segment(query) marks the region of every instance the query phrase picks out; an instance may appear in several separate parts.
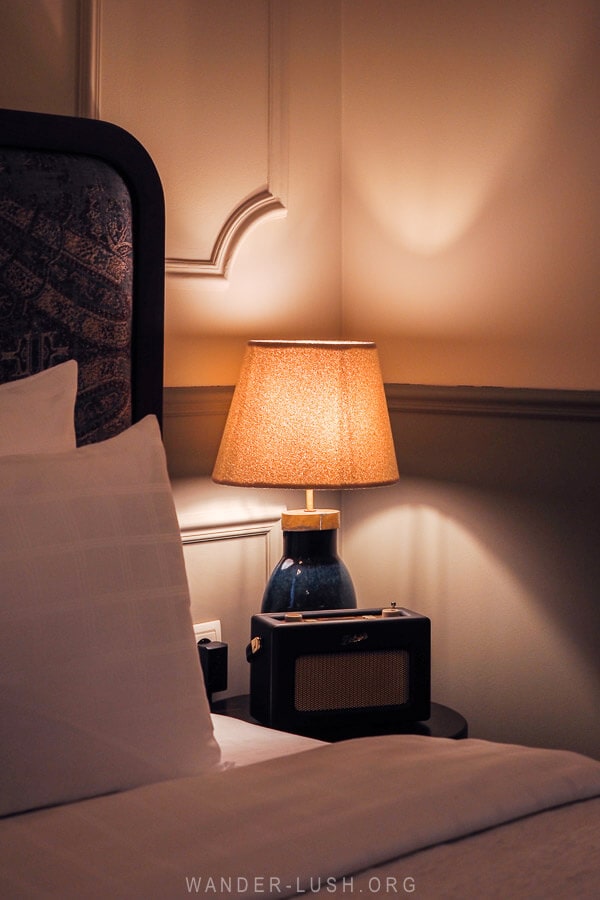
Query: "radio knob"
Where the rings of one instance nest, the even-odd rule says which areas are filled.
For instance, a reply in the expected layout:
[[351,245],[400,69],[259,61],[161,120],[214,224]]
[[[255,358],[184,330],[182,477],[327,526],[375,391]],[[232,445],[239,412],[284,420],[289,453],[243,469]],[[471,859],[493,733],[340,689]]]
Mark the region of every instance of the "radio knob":
[[396,607],[396,602],[392,600],[391,606],[381,610],[381,614],[383,618],[402,616],[404,615],[403,610]]

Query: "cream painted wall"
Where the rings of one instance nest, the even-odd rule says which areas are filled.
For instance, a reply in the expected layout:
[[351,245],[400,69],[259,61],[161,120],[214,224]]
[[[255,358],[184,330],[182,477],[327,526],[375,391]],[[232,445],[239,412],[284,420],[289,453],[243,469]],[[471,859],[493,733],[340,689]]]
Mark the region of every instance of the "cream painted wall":
[[[167,191],[169,255],[202,255],[236,202],[271,177],[274,158],[288,217],[260,220],[241,241],[225,280],[168,273],[167,282],[166,384],[175,385],[233,383],[246,339],[255,336],[371,336],[379,342],[385,381],[599,389],[600,385],[598,284],[600,268],[596,246],[600,213],[598,158],[600,82],[595,40],[598,0],[482,2],[457,0],[450,11],[431,0],[412,5],[389,0],[266,0],[195,2],[191,0],[99,0],[99,113],[134,131],[156,159]],[[74,0],[5,0],[1,4],[0,104],[69,114],[77,110],[79,4]],[[269,23],[276,22],[280,55],[273,61]],[[269,114],[269,70],[279,93]]]
[[[228,384],[235,382],[245,343],[251,337],[336,337],[340,331],[340,10],[338,2],[271,0],[213,0],[207,3],[185,0],[82,0],[81,8],[98,12],[83,40],[82,71],[87,69],[86,45],[90,40],[99,65],[92,78],[93,89],[89,112],[125,127],[141,140],[155,160],[165,188],[167,211],[167,257],[207,258],[223,224],[238,205],[260,190],[270,186],[288,210],[284,218],[261,218],[246,231],[230,262],[227,279],[185,274],[168,267],[166,286],[165,382],[169,385]],[[75,0],[0,0],[0,106],[76,115],[79,108],[79,3]]]
[[[271,178],[274,157],[288,216],[259,220],[240,241],[226,280],[171,273],[167,277],[166,385],[233,384],[245,341],[250,337],[351,335],[378,339],[386,381],[600,388],[598,282],[598,67],[591,16],[598,11],[598,0],[453,3],[451,14],[432,0],[412,4],[380,0],[273,0],[284,13],[285,66],[275,60],[280,107],[274,119],[266,95],[270,64],[267,0],[244,3],[246,29],[236,29],[237,0],[196,3],[102,0],[100,107],[143,140],[164,170],[168,216],[179,215],[173,253],[193,239],[199,192],[211,214],[210,233],[197,228],[202,254],[220,216],[226,216],[239,193]],[[474,736],[567,745],[600,756],[597,582],[597,514],[600,486],[590,465],[578,486],[562,476],[578,470],[586,446],[569,437],[561,450],[564,467],[552,467],[557,447],[535,420],[513,439],[508,457],[506,434],[455,416],[444,432],[435,416],[393,418],[402,482],[393,488],[344,495],[341,547],[364,605],[393,598],[432,616],[434,699],[455,705],[469,717]],[[280,550],[279,511],[296,499],[276,493],[216,487],[206,477],[225,411],[186,407],[169,434],[188,447],[190,431],[200,443],[196,473],[192,451],[179,454],[193,465],[176,487],[196,616],[221,619],[232,657],[230,694],[248,686],[243,653],[249,615],[259,606],[263,583]],[[78,109],[78,4],[73,0],[21,0],[0,2],[0,105],[71,114]],[[240,52],[194,54],[194,33],[187,34],[187,59],[173,58],[166,34],[160,66],[141,50],[200,5],[204,15],[202,34],[233,40]],[[191,176],[200,153],[242,97],[252,108],[249,139],[203,161],[193,192],[170,159],[170,148]],[[531,460],[550,476],[539,486]],[[493,480],[478,477],[486,465],[497,466]]]
[[201,4],[190,0],[157,0],[149,6],[144,0],[102,0],[102,78],[100,116],[116,121],[138,136],[154,158],[163,179],[167,200],[167,257],[207,257],[223,223],[241,200],[263,186],[272,186],[288,210],[285,218],[260,219],[241,241],[229,267],[227,280],[168,271],[165,376],[167,385],[229,384],[236,380],[244,344],[251,337],[332,337],[340,331],[340,185],[339,4],[255,0],[241,4],[232,0]]
[[471,736],[501,741],[571,749],[600,758],[600,671],[596,652],[600,635],[597,587],[600,577],[596,548],[598,544],[598,495],[575,499],[552,491],[537,494],[475,483],[477,478],[456,483],[405,476],[394,489],[365,491],[344,504],[344,558],[353,575],[360,606],[370,606],[376,597],[383,603],[395,602],[432,618],[432,697],[459,710],[468,718]]
[[4,107],[57,114],[72,115],[77,112],[78,94],[78,0],[0,0],[0,106]]
[[343,324],[348,336],[372,334],[381,349],[385,381],[436,384],[463,384],[600,389],[600,327],[598,235],[600,231],[600,116],[600,67],[597,46],[599,4],[597,0],[478,2],[459,0],[452,3],[343,0]]
[[[600,389],[600,260],[596,248],[600,226],[599,136],[600,74],[596,44],[599,5],[596,0],[454,3],[343,0],[342,129],[343,325],[348,336],[363,336],[367,327],[379,345],[386,382]],[[433,696],[464,711],[474,736],[577,749],[600,757],[600,675],[596,651],[600,634],[597,555],[600,478],[589,452],[598,453],[598,421],[581,433],[573,421],[549,432],[547,422],[482,418],[396,415],[393,421],[402,480],[396,488],[344,495],[343,549],[363,606],[393,600],[431,616],[433,635]]]

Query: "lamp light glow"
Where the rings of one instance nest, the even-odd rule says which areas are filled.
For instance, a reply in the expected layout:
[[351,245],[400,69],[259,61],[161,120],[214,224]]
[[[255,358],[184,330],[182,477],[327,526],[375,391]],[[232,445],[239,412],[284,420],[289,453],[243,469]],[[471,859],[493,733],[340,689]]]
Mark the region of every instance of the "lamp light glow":
[[[330,341],[252,341],[248,344],[213,472],[214,482],[240,486],[297,488],[306,490],[305,508],[283,512],[284,556],[271,578],[263,600],[262,612],[289,609],[331,609],[357,605],[348,572],[335,554],[335,538],[340,519],[338,510],[314,509],[313,489],[345,489],[391,484],[398,480],[398,471],[376,345],[372,342]],[[278,580],[277,571],[286,562]]]

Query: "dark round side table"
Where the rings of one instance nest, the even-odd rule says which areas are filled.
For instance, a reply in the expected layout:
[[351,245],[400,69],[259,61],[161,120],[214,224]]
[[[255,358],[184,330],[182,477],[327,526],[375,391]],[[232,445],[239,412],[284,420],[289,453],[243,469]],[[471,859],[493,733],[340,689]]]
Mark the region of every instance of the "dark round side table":
[[[462,715],[450,707],[431,702],[431,714],[429,719],[417,722],[375,724],[371,723],[361,726],[361,722],[355,722],[348,726],[328,729],[325,723],[318,731],[311,731],[310,736],[329,742],[333,742],[346,739],[387,734],[419,734],[427,736],[460,739],[468,737],[468,722]],[[232,717],[255,724],[260,724],[249,715],[249,695],[240,695],[212,702],[211,710],[215,713]]]

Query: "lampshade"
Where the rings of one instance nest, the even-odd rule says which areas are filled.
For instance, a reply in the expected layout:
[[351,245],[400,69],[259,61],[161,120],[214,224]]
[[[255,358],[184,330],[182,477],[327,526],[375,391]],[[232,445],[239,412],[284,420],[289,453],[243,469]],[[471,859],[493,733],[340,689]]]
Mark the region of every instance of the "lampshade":
[[337,489],[391,484],[398,479],[398,471],[376,345],[371,342],[291,341],[253,341],[248,343],[213,473],[213,480],[219,483],[242,486]]
[[330,610],[357,607],[355,591],[348,570],[336,552],[336,536],[339,525],[339,510],[314,509],[313,488],[341,489],[390,484],[399,478],[376,345],[368,342],[281,341],[249,341],[213,472],[215,482],[241,486],[300,488],[306,489],[306,507],[283,512],[284,553],[266,585],[261,612],[295,614],[300,610]]

